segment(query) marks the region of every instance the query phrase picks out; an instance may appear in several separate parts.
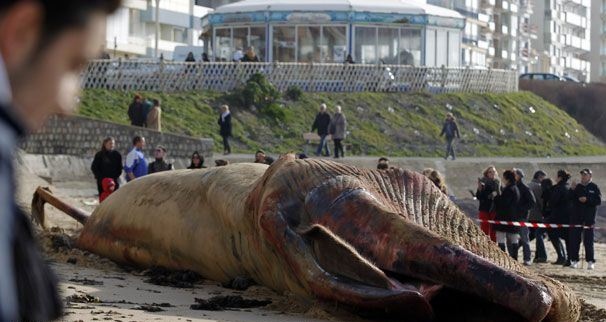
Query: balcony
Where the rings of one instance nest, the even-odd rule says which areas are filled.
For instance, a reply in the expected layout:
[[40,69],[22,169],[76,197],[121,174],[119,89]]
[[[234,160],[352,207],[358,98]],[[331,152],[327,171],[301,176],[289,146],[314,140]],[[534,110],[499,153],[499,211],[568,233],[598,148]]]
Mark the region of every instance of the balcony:
[[564,22],[574,27],[587,28],[587,18],[574,13],[568,12],[564,12],[560,14],[560,19]]
[[568,35],[562,35],[561,39],[564,46],[564,50],[566,50],[570,52],[588,52],[590,49],[590,42],[587,40],[579,37]]

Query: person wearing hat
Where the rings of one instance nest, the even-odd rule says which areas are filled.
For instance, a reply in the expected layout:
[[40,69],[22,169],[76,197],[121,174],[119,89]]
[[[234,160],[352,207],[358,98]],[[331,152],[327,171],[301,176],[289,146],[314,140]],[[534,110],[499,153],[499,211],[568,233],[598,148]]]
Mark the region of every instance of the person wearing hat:
[[174,170],[172,163],[167,163],[164,159],[167,151],[165,147],[158,145],[154,151],[155,161],[149,163],[148,168],[148,174],[165,171]]
[[578,184],[573,184],[572,191],[572,198],[573,210],[570,219],[570,225],[583,225],[589,228],[573,227],[569,228],[569,235],[568,252],[571,265],[571,268],[578,268],[580,244],[582,239],[585,249],[585,256],[588,263],[588,269],[593,270],[595,265],[594,250],[594,228],[597,206],[601,204],[601,193],[597,185],[592,182],[592,171],[586,168],[580,171],[582,181]]
[[[536,200],[530,188],[523,182],[524,174],[523,170],[518,168],[514,169],[516,185],[520,193],[520,199],[516,206],[517,210],[517,221],[528,221],[529,217],[529,211],[536,205]],[[531,255],[529,235],[529,231],[528,227],[520,227],[519,233],[520,235],[520,241],[517,247],[522,246],[523,250],[523,262],[525,266],[531,266]],[[517,260],[518,248],[513,248],[511,252],[513,258]]]

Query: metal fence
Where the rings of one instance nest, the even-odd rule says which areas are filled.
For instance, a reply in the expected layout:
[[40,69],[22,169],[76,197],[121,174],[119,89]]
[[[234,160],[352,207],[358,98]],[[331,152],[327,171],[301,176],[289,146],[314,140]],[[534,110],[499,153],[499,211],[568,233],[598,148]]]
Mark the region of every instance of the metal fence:
[[193,63],[177,62],[162,62],[146,60],[98,60],[90,63],[82,76],[83,88],[96,88],[129,91],[159,91],[168,92],[198,90],[230,91],[242,85],[255,73],[264,74],[281,92],[294,85],[306,92],[355,92],[370,91],[395,92],[426,91],[434,93],[459,92],[512,92],[518,90],[518,79],[516,71],[507,70],[459,68],[419,67],[396,65],[330,64],[274,63],[251,63],[197,62]]

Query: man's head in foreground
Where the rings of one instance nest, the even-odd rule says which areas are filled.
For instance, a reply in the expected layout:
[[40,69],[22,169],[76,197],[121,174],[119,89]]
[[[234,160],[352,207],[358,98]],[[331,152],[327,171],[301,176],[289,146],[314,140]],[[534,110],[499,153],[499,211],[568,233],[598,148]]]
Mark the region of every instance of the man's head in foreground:
[[2,65],[6,71],[10,93],[0,93],[0,105],[12,105],[12,112],[27,130],[32,131],[42,126],[48,117],[54,114],[70,114],[75,106],[75,99],[79,86],[78,82],[80,73],[90,59],[97,57],[104,40],[106,16],[116,10],[120,6],[121,0],[2,0],[0,4],[0,69]]

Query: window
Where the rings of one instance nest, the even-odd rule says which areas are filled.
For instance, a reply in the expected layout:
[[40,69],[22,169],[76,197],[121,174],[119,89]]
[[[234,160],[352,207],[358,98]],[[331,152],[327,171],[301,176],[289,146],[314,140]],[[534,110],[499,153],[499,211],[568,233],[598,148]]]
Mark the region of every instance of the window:
[[355,48],[354,52],[355,54],[354,61],[365,64],[373,64],[378,62],[377,57],[376,50],[377,42],[376,27],[355,27]]
[[215,60],[224,62],[231,61],[232,57],[231,29],[232,28],[215,28]]
[[232,39],[233,44],[232,51],[233,49],[232,56],[232,61],[240,61],[242,58],[248,47],[248,27],[240,27],[238,28],[234,27],[232,32],[233,36],[233,41]]
[[265,41],[265,27],[251,27],[250,30],[249,46],[253,46],[260,61],[265,61],[266,54]]
[[443,65],[448,66],[448,34],[446,30],[437,30],[436,45],[436,66],[440,67]]
[[140,11],[141,10],[134,9],[130,8],[132,9],[129,9],[129,35],[132,36],[143,36],[145,33],[144,27],[144,23],[141,22]]
[[407,65],[420,65],[421,59],[421,30],[417,29],[407,29],[405,28],[400,30],[400,41],[399,43],[400,47],[399,58],[400,64]]
[[171,39],[175,42],[183,43],[187,43],[187,32],[185,29],[179,28],[174,28],[173,31],[173,39]]
[[460,33],[455,31],[448,31],[448,65],[446,66],[453,67],[460,67]]
[[320,62],[321,60],[320,46],[321,38],[321,31],[319,26],[297,26],[297,45],[298,53],[297,57],[299,62]]
[[425,65],[431,67],[436,66],[436,30],[431,29],[427,29],[426,32],[426,51],[425,56],[426,58]]
[[173,31],[171,26],[163,24],[161,24],[160,27],[160,34],[159,38],[162,40],[168,41],[172,41],[173,37],[172,31]]
[[273,50],[273,61],[286,62],[295,62],[296,60],[295,50],[296,46],[296,30],[294,26],[290,27],[282,26],[273,26],[273,42],[272,46]]
[[379,61],[380,61],[386,64],[398,64],[399,40],[399,29],[393,28],[378,28],[378,46],[377,48]]
[[347,56],[347,37],[346,39],[347,29],[345,26],[322,26],[322,41],[320,46],[322,62],[335,63],[340,63],[344,62]]

